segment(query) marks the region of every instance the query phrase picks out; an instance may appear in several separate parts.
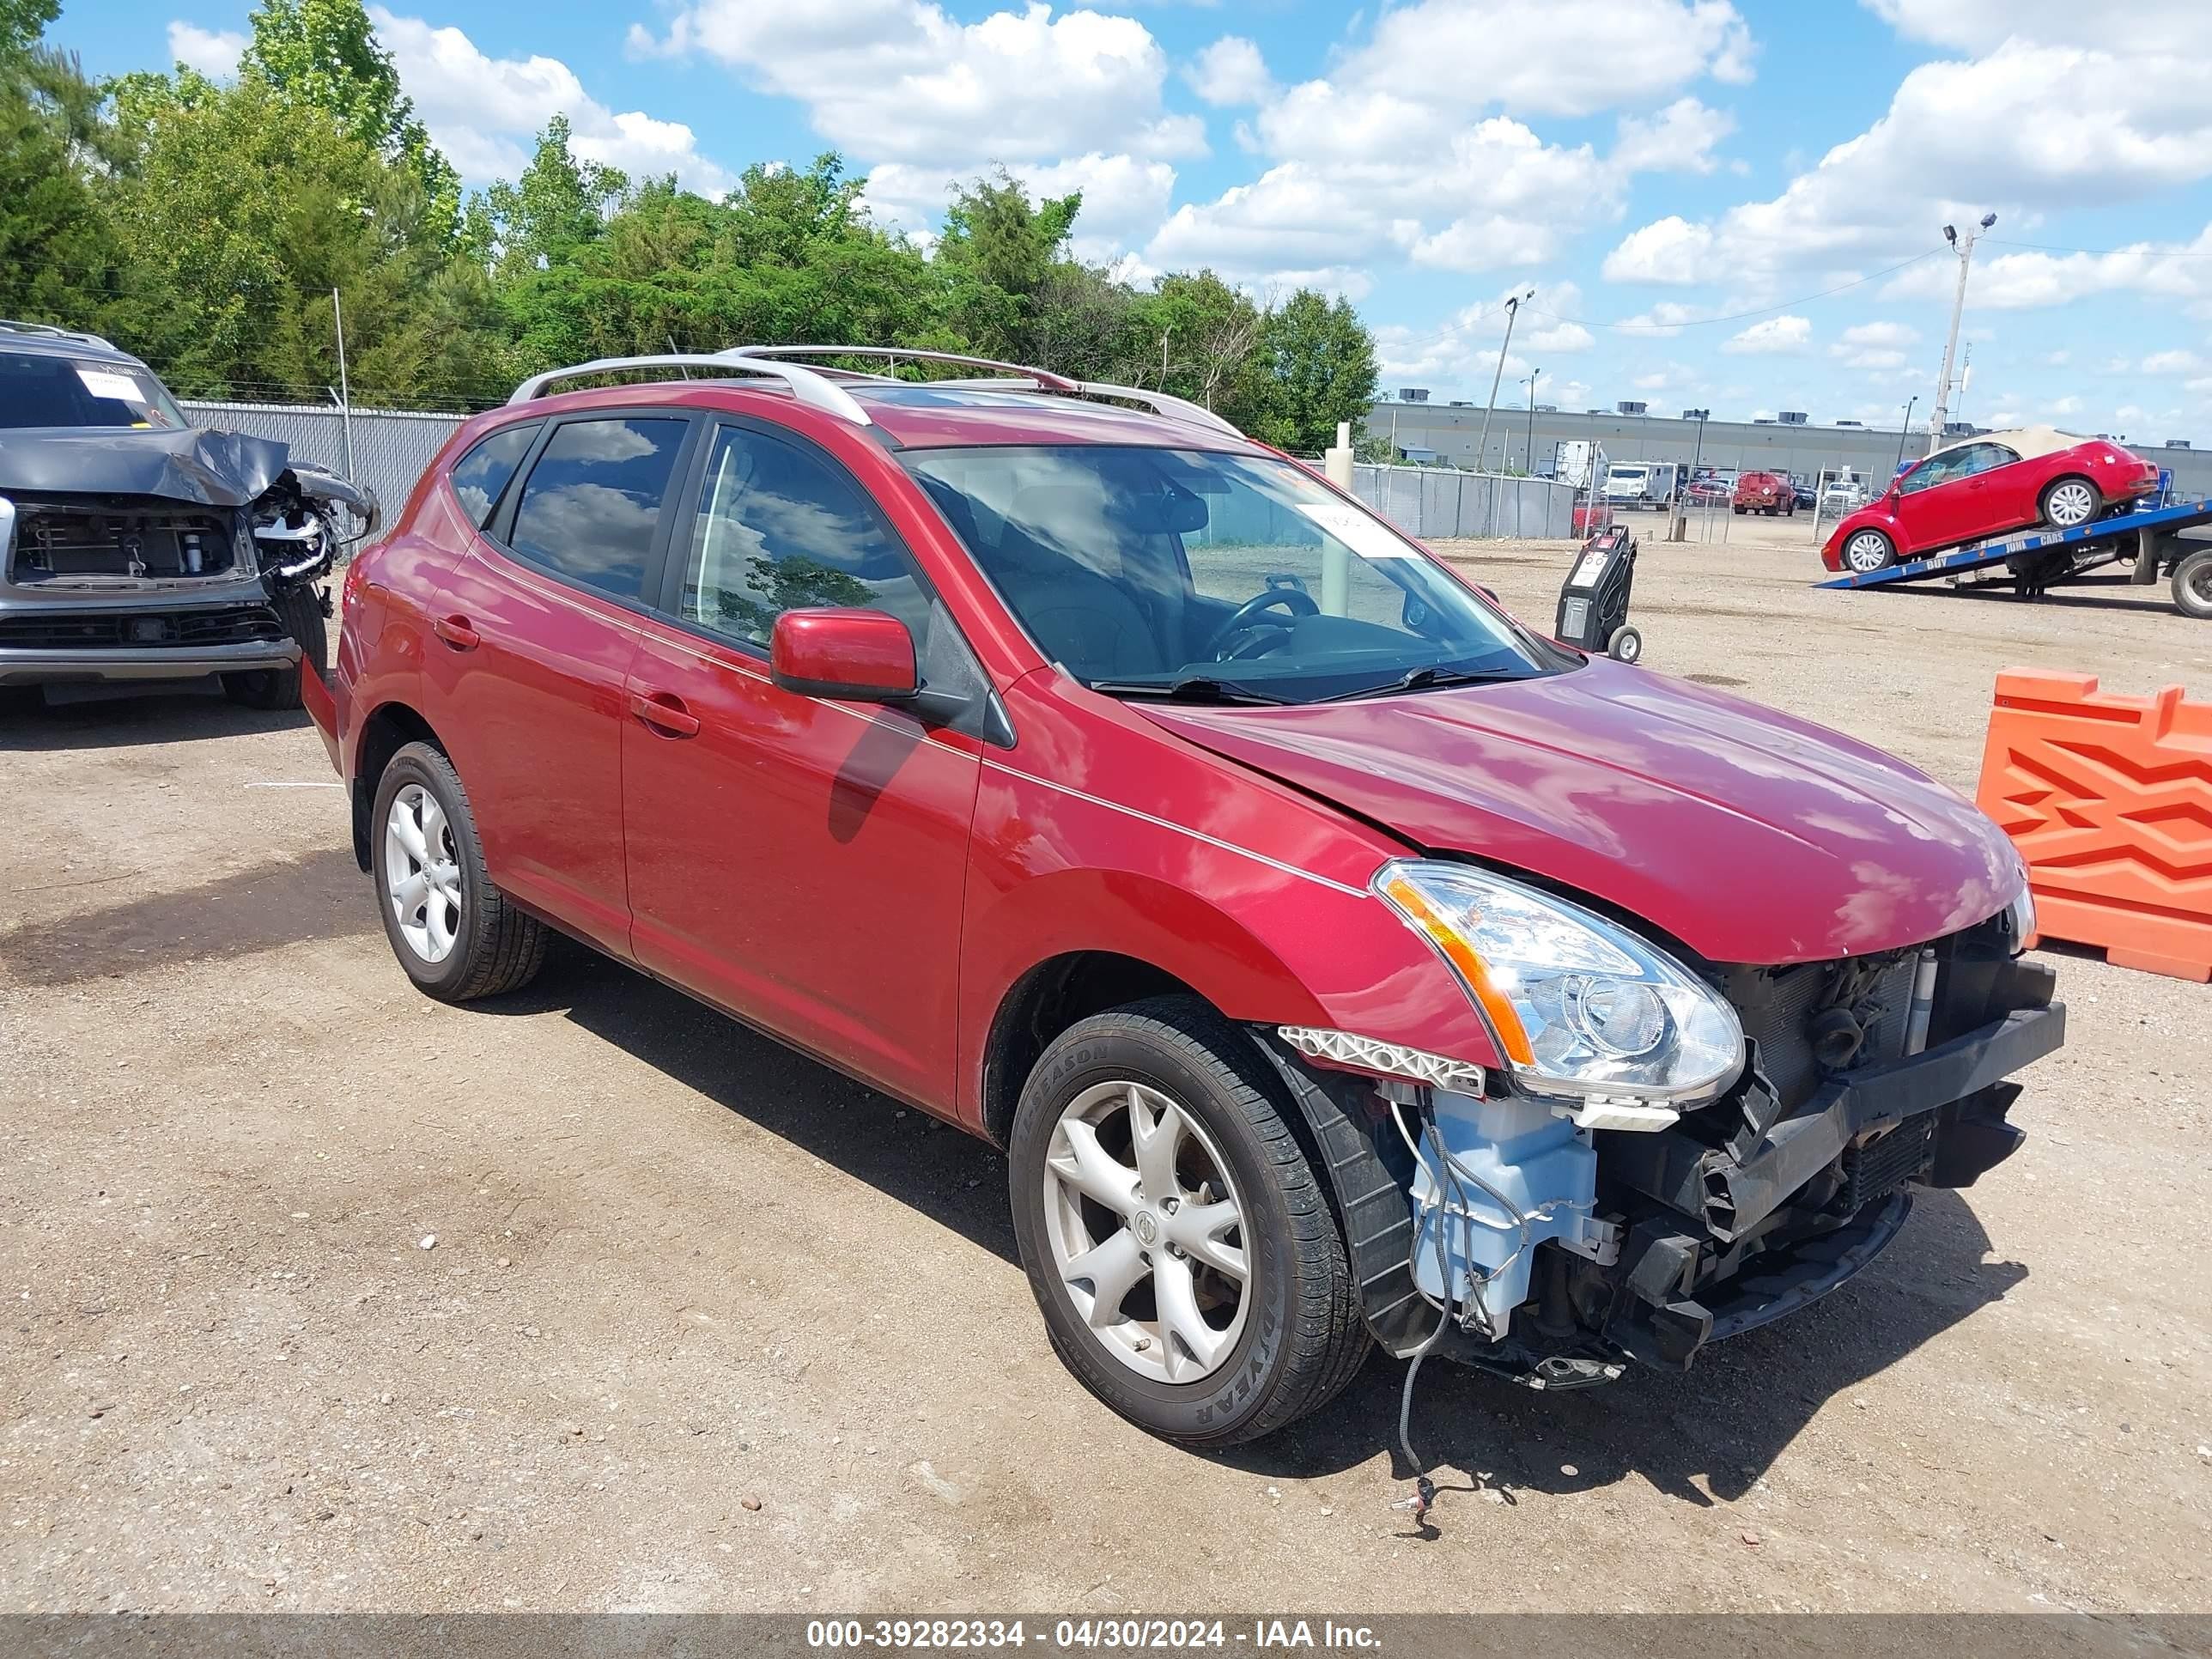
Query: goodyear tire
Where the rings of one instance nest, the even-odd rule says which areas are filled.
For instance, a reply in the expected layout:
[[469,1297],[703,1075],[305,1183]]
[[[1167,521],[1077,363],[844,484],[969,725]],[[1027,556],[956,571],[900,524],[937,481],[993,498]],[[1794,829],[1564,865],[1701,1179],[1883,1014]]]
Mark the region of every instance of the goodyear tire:
[[1081,1020],[1048,1045],[1024,1085],[1009,1144],[1011,1200],[1019,1252],[1054,1350],[1081,1383],[1115,1412],[1158,1436],[1192,1448],[1224,1447],[1264,1437],[1328,1403],[1355,1375],[1370,1346],[1339,1224],[1294,1125],[1297,1114],[1249,1036],[1194,998],[1165,996]]

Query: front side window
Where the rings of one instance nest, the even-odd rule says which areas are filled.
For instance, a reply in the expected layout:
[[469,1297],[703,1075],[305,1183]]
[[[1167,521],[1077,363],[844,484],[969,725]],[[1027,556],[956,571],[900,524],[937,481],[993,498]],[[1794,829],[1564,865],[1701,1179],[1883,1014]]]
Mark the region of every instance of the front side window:
[[182,428],[189,422],[154,374],[136,364],[94,358],[82,359],[38,353],[0,350],[0,428]]
[[902,458],[1041,650],[1087,684],[1122,696],[1211,696],[1219,699],[1310,702],[1469,679],[1516,679],[1557,671],[1577,660],[1537,640],[1483,601],[1386,523],[1289,461],[1201,452],[1098,446],[911,450]]
[[1929,457],[1899,480],[1899,488],[1902,494],[1910,495],[1950,482],[1962,475],[1966,459],[1966,451],[1952,451]]
[[747,428],[719,428],[703,475],[677,610],[679,619],[765,652],[777,617],[792,609],[853,606],[884,610],[905,623],[915,643],[917,665],[925,686],[968,696],[986,683],[949,615],[854,479],[830,459],[805,447]]
[[540,423],[531,422],[501,428],[478,441],[450,471],[450,483],[472,523],[482,529],[537,434]]
[[680,417],[634,417],[570,421],[555,431],[523,485],[508,542],[514,550],[578,585],[626,601],[640,599],[647,564],[672,471],[689,424]]

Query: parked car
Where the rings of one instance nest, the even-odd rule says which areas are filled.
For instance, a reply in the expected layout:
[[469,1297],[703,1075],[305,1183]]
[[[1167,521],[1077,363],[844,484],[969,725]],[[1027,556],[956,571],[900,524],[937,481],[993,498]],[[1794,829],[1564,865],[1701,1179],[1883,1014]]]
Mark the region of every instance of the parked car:
[[2158,468],[2118,444],[2039,427],[1979,434],[1935,451],[1899,475],[1883,495],[1841,520],[1823,546],[1823,562],[1829,569],[1866,574],[1942,550],[2039,524],[2069,530],[2127,507],[2158,488]]
[[1738,514],[1756,512],[1770,516],[1779,514],[1794,516],[1796,507],[1796,491],[1788,476],[1773,472],[1753,471],[1739,475],[1730,497],[1733,511]]
[[1686,498],[1691,504],[1701,506],[1717,506],[1727,503],[1733,494],[1733,480],[1717,475],[1708,475],[1692,479],[1686,488]]
[[1796,510],[1812,510],[1816,505],[1816,495],[1813,484],[1800,475],[1792,474],[1791,478],[1792,495]]
[[[1918,1185],[1964,1186],[2015,1148],[2008,1075],[2062,1040],[2049,969],[2019,959],[2033,925],[2022,865],[1987,817],[1911,767],[1795,718],[1554,643],[1308,469],[1176,398],[957,358],[984,377],[921,384],[799,366],[821,347],[603,362],[537,377],[454,434],[385,539],[349,568],[336,668],[307,697],[349,793],[354,848],[399,967],[428,995],[456,1003],[521,988],[556,928],[1006,1150],[1015,1240],[1054,1346],[1084,1386],[1148,1431],[1199,1447],[1253,1439],[1326,1404],[1377,1340],[1396,1355],[1434,1350],[1550,1389],[1608,1380],[1632,1362],[1680,1369],[1705,1346],[1791,1312],[1848,1277],[1895,1237]],[[547,394],[614,369],[696,377]]]
[[301,657],[323,658],[326,602],[318,586],[344,541],[369,532],[377,520],[374,498],[345,481],[290,459],[283,442],[192,427],[147,365],[95,336],[40,325],[0,321],[0,696],[40,698],[42,685],[82,682],[179,680],[216,673],[233,699],[263,708],[298,708]]

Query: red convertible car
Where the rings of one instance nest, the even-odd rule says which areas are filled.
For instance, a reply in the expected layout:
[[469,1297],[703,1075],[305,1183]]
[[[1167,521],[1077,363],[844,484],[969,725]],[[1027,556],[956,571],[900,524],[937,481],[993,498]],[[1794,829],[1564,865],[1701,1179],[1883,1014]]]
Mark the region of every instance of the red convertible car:
[[1936,451],[1894,480],[1887,492],[1840,520],[1822,549],[1828,569],[1865,574],[1938,550],[2040,523],[2069,530],[2126,506],[2158,488],[2158,469],[2118,444],[2041,427],[1983,434]]

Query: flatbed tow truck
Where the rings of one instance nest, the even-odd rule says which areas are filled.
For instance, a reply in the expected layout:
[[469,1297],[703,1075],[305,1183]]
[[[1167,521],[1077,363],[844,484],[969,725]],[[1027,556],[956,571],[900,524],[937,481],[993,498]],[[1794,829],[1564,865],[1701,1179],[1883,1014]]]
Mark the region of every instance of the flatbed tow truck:
[[2174,606],[2187,617],[2212,619],[2212,540],[2185,539],[2180,532],[2212,523],[2212,501],[2167,501],[2160,495],[2151,504],[2064,531],[2047,528],[2015,532],[1870,572],[1845,574],[1814,585],[1831,589],[1874,588],[1942,579],[1958,587],[2008,583],[2019,596],[2033,599],[2104,566],[2131,561],[2133,586],[2149,586],[2168,575]]

